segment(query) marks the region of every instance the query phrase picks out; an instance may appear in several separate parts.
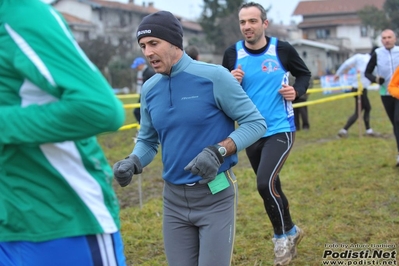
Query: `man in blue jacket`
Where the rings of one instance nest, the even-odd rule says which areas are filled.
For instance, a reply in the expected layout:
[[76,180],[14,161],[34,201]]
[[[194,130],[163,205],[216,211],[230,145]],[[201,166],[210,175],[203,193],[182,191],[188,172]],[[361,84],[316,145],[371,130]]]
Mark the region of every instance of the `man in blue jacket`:
[[[258,140],[266,131],[265,120],[233,76],[224,67],[192,60],[183,50],[183,32],[181,24],[170,12],[161,11],[145,17],[138,28],[137,38],[142,51],[147,60],[157,73],[143,85],[141,97],[141,125],[137,142],[131,155],[114,164],[114,174],[120,185],[125,186],[129,184],[133,174],[138,174],[152,161],[158,150],[158,145],[162,144],[162,153],[164,188],[163,231],[165,251],[169,266],[204,266],[208,265],[229,266],[232,258],[235,229],[237,194],[237,185],[235,176],[231,168],[238,163],[237,153]],[[235,120],[240,126],[235,130]]]
[[[241,84],[244,90],[255,104],[265,119],[268,127],[267,132],[256,142],[246,149],[247,156],[257,177],[257,185],[258,191],[263,200],[265,209],[273,227],[274,235],[272,239],[274,244],[275,266],[288,265],[297,254],[297,246],[303,237],[303,231],[295,225],[291,218],[288,200],[283,192],[279,174],[285,162],[289,155],[295,139],[296,130],[292,102],[306,93],[311,75],[307,67],[294,48],[289,43],[281,41],[274,37],[265,36],[265,31],[268,25],[266,11],[259,3],[249,2],[241,5],[239,9],[239,20],[241,32],[244,38],[226,49],[223,60],[223,64]],[[289,77],[291,73],[296,78],[293,86],[289,85]]]

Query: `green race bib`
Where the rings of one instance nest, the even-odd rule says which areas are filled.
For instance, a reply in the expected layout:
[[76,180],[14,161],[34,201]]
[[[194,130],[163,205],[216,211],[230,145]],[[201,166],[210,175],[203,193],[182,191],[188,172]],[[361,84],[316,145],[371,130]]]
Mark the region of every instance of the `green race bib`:
[[218,174],[213,181],[209,182],[208,185],[213,195],[229,187],[230,185],[224,172],[222,172]]

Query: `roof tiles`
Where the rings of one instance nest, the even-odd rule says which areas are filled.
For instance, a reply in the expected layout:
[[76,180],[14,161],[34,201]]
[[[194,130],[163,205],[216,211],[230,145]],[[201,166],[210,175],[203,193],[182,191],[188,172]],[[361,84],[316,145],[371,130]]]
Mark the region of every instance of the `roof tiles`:
[[378,8],[378,9],[382,9],[384,4],[385,0],[312,0],[308,1],[303,1],[299,2],[296,8],[293,13],[293,15],[301,15],[305,16],[310,15],[335,14],[351,13],[355,13],[360,10],[367,6],[374,6]]

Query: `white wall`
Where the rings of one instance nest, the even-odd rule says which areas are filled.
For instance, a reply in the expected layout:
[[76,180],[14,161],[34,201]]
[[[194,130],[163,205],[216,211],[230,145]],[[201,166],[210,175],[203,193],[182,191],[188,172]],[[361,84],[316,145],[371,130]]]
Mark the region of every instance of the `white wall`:
[[66,13],[82,19],[88,21],[92,21],[92,10],[90,6],[89,5],[80,3],[74,0],[63,0],[65,1],[60,1],[53,6],[58,10],[58,11]]
[[338,26],[337,29],[337,37],[340,38],[349,38],[351,42],[353,51],[354,50],[370,50],[373,44],[372,43],[370,36],[366,37],[361,37],[360,27],[358,26]]

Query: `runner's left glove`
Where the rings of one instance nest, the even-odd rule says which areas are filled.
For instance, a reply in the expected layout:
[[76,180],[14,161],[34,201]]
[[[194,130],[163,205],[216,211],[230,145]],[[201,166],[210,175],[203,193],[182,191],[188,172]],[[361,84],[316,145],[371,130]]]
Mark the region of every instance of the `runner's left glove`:
[[114,176],[121,187],[124,187],[128,185],[131,181],[134,174],[141,174],[142,172],[142,167],[140,162],[137,156],[135,155],[129,155],[129,156],[122,160],[115,163],[113,167]]
[[199,181],[200,184],[204,184],[208,183],[213,180],[214,180],[218,172],[219,167],[224,161],[223,157],[220,153],[215,146],[208,146],[201,151],[183,170],[190,171],[195,175],[201,176],[203,179]]

